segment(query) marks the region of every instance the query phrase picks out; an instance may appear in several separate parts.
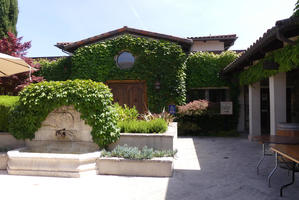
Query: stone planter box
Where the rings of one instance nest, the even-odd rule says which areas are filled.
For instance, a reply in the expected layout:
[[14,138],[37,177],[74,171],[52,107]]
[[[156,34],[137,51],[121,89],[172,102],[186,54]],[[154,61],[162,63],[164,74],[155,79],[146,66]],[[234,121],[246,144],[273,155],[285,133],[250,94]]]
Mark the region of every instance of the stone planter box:
[[4,153],[0,152],[0,170],[6,170],[7,168],[7,164],[8,160],[7,153]]
[[117,158],[114,157],[110,158],[101,158],[97,159],[97,163],[98,173],[104,175],[113,175],[136,176],[141,176],[162,177],[168,177],[172,176],[173,172],[173,158],[171,157],[155,158],[148,160],[132,160],[121,158]]
[[143,148],[145,146],[156,149],[157,150],[174,150],[175,144],[177,137],[177,124],[178,123],[174,122],[169,124],[168,129],[165,133],[153,133],[149,134],[143,133],[121,133],[120,135],[120,139],[116,142],[110,145],[109,145],[108,149],[110,150],[114,149],[117,145],[122,145],[126,144],[129,146],[135,146],[139,148]]

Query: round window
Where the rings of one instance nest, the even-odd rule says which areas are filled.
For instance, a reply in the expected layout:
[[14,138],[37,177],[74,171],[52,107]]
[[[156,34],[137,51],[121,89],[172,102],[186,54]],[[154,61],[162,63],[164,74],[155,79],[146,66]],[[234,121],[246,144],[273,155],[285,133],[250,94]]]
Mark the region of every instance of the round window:
[[121,52],[117,57],[116,62],[119,68],[122,69],[128,69],[132,67],[133,67],[133,65],[135,61],[135,57],[129,52],[128,52],[124,51],[126,52]]

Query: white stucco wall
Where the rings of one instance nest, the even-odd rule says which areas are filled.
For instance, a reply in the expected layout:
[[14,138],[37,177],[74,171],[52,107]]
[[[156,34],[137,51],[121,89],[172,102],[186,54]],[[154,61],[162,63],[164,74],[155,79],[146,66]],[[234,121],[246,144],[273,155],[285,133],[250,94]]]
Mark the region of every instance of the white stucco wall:
[[216,41],[209,41],[203,42],[205,41],[193,41],[193,45],[191,47],[191,51],[213,51],[224,50],[224,42]]

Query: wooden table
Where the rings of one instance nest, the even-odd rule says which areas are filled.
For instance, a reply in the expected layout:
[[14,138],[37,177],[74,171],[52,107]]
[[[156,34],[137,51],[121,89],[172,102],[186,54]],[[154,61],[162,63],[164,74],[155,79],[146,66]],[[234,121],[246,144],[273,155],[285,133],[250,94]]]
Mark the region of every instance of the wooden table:
[[[259,174],[259,167],[263,160],[264,160],[265,156],[273,156],[273,154],[266,153],[265,145],[274,144],[298,144],[299,146],[299,136],[288,136],[270,135],[264,135],[262,136],[254,136],[252,139],[252,141],[256,141],[261,143],[262,145],[262,156],[258,163],[256,167],[257,171],[257,174]],[[274,172],[268,176],[268,183],[269,187],[271,186],[270,183],[271,176],[272,176]]]
[[275,171],[277,167],[277,154],[279,154],[286,158],[287,158],[293,162],[293,166],[291,167],[292,173],[292,182],[289,183],[285,185],[281,186],[280,191],[280,195],[281,197],[283,193],[283,189],[293,184],[295,181],[296,163],[298,166],[299,162],[299,145],[289,145],[279,144],[275,144],[271,146],[271,151],[272,149],[275,153],[276,161],[276,166]]

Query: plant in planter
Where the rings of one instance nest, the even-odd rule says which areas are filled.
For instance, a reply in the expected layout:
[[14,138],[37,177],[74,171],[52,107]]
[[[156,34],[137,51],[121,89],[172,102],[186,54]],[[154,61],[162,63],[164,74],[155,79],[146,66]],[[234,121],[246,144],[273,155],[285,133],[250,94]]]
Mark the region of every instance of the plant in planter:
[[140,150],[136,147],[130,147],[126,145],[122,146],[117,146],[112,152],[102,151],[101,158],[97,159],[97,163],[99,174],[129,175],[136,176],[172,176],[173,164],[173,158],[177,152],[172,150],[162,151],[155,150],[151,148],[144,147]]
[[158,118],[157,119],[153,119],[148,121],[142,120],[130,120],[118,122],[118,126],[120,127],[121,131],[121,132],[128,133],[164,133],[167,129],[167,124],[165,120]]
[[173,157],[176,155],[177,151],[178,150],[154,150],[153,148],[149,148],[146,146],[145,146],[140,150],[139,151],[138,147],[131,147],[126,144],[122,146],[119,145],[114,149],[111,151],[102,150],[101,157],[118,157],[123,158],[136,160],[151,159],[154,157]]

